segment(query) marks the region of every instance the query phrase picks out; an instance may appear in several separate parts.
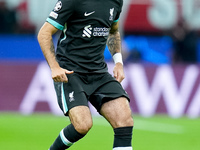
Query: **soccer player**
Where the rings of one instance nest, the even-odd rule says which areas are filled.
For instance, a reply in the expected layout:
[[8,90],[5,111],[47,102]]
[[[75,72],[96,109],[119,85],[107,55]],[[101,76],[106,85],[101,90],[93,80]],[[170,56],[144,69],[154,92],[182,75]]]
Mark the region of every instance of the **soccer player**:
[[[86,135],[92,126],[92,118],[88,104],[88,100],[97,110],[111,125],[114,131],[114,139],[113,150],[132,150],[132,136],[133,122],[131,110],[129,104],[129,97],[122,87],[120,83],[124,78],[123,65],[121,51],[121,45],[120,34],[118,30],[119,18],[124,0],[59,0],[40,30],[38,34],[38,40],[43,53],[50,67],[59,105],[65,116],[69,116],[71,124],[61,130],[59,135],[49,149],[50,150],[62,150],[67,149]],[[107,63],[104,60],[104,50],[106,46],[106,43],[113,57],[115,64],[113,71],[114,73],[114,77],[108,73]],[[60,29],[62,32],[58,41],[57,48],[55,53],[54,45],[52,41],[52,36]]]

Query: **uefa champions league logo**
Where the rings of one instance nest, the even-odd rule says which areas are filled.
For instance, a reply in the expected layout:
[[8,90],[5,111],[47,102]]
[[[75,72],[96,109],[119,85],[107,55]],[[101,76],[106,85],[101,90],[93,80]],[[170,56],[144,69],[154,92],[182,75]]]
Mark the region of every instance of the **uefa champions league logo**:
[[62,7],[62,2],[60,1],[59,0],[56,4],[55,9],[54,7],[54,11],[59,11]]

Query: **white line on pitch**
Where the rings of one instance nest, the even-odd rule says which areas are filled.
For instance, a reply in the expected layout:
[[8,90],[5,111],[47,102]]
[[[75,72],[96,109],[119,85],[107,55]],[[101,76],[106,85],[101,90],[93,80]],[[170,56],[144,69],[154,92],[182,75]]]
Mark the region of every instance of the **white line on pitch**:
[[146,121],[138,119],[135,119],[135,123],[134,127],[135,126],[134,128],[137,130],[143,130],[155,132],[169,133],[174,134],[182,134],[184,132],[184,128],[181,126],[167,123],[163,123],[150,121]]
[[[134,119],[134,129],[137,130],[141,130],[155,132],[167,133],[174,134],[180,134],[184,133],[184,128],[182,126],[166,123],[157,122],[151,121],[147,121],[139,119]],[[95,117],[93,118],[94,120],[94,125],[97,124],[97,125],[106,126],[110,126],[110,124],[102,117]]]

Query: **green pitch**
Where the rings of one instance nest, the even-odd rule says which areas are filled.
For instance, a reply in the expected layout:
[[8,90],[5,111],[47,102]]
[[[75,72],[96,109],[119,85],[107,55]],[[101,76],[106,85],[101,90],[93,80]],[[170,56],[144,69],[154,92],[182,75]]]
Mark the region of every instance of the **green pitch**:
[[[134,115],[135,125],[133,135],[133,146],[134,150],[200,150],[200,119],[189,119],[184,117],[177,119],[172,119],[166,116],[159,115],[149,118],[145,118],[138,116]],[[69,119],[64,117],[60,117],[49,114],[36,114],[29,116],[23,116],[18,114],[10,113],[0,113],[0,150],[47,150],[57,136],[61,129],[69,123]],[[113,133],[112,129],[106,121],[101,117],[95,117],[93,127],[87,135],[81,140],[73,145],[69,150],[112,150],[113,137]]]

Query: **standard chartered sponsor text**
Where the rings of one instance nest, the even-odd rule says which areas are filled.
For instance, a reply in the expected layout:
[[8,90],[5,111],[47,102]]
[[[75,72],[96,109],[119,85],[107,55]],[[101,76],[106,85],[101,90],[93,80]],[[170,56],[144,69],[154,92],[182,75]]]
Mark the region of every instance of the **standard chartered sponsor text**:
[[110,28],[102,27],[104,28],[99,27],[95,27],[93,31],[93,36],[108,36],[109,34]]

